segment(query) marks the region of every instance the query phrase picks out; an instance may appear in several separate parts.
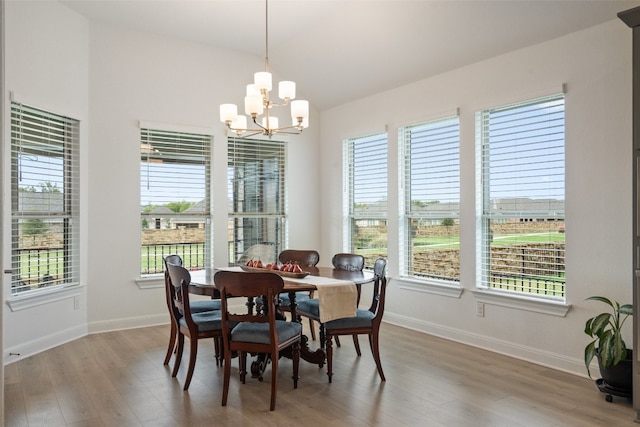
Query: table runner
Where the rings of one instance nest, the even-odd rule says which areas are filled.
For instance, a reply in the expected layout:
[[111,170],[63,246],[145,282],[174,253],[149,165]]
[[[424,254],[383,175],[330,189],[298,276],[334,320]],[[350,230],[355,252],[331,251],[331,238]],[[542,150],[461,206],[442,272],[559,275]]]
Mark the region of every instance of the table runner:
[[319,301],[320,322],[324,323],[335,319],[347,317],[353,317],[356,315],[357,291],[354,282],[318,276],[309,275],[302,279],[288,278],[284,278],[287,282],[313,284],[317,289],[316,293]]

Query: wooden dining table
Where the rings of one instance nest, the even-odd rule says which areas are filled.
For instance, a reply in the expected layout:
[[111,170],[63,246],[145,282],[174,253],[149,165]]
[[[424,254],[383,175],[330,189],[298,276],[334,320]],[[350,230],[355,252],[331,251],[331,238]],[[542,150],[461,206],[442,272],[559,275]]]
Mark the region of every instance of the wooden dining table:
[[[356,305],[359,300],[362,285],[374,282],[375,276],[371,271],[356,271],[338,270],[331,267],[303,267],[304,272],[309,273],[306,277],[300,278],[289,275],[281,275],[284,283],[284,291],[289,293],[290,302],[291,320],[298,321],[296,310],[296,292],[317,291],[322,292],[322,288],[316,277],[328,279],[330,283],[338,283],[343,280],[346,285],[356,287]],[[214,298],[220,298],[219,292],[215,285],[213,277],[217,270],[243,271],[242,267],[227,267],[208,271],[202,270],[192,271],[189,292],[193,294],[204,295]],[[313,350],[309,349],[308,337],[303,335],[300,358],[310,363],[323,367],[326,359],[326,355],[323,347]],[[252,367],[252,374],[256,375],[263,370],[266,365],[261,363],[260,366]],[[253,310],[253,302],[249,301],[247,305],[249,310]],[[357,308],[354,304],[352,312],[354,316]]]

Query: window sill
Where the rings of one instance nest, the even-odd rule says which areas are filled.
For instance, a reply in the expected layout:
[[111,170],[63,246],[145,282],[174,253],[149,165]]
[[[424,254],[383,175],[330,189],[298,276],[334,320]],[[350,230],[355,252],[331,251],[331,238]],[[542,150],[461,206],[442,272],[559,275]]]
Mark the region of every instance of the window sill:
[[517,309],[530,311],[543,314],[561,317],[565,317],[572,305],[555,301],[532,298],[488,290],[479,290],[477,289],[472,291],[477,302],[487,304]]
[[135,281],[139,288],[144,290],[147,289],[155,289],[164,287],[164,274],[160,275],[156,275],[152,275],[141,277],[135,280]]
[[62,300],[69,299],[79,296],[84,285],[74,284],[70,284],[63,287],[59,287],[54,289],[47,289],[30,291],[28,295],[18,295],[7,300],[6,302],[12,312],[24,310]]
[[398,278],[396,281],[401,289],[434,294],[455,298],[460,298],[464,290],[462,286],[430,281],[424,281],[407,278]]

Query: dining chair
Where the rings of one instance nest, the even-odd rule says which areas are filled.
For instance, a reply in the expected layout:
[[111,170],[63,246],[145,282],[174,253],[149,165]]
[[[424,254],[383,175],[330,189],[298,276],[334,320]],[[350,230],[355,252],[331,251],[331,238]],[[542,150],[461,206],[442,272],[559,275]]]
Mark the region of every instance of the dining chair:
[[[178,332],[178,325],[172,314],[171,297],[171,291],[167,266],[167,263],[183,266],[182,258],[178,255],[169,255],[163,259],[165,268],[164,275],[167,306],[170,314],[170,338],[166,354],[163,365],[168,365],[171,357],[175,352],[176,348],[175,348]],[[191,301],[190,303],[191,313],[197,313],[216,310],[220,310],[220,303],[219,299],[212,299],[210,300],[205,300]],[[219,343],[217,340],[215,344],[216,363],[218,366],[220,361],[219,352]]]
[[188,288],[191,281],[190,272],[180,265],[168,263],[166,265],[169,277],[169,287],[171,306],[171,312],[177,326],[177,339],[176,358],[171,377],[176,377],[180,366],[183,352],[185,335],[190,341],[190,353],[189,364],[183,389],[187,391],[193,375],[197,354],[199,339],[213,338],[215,350],[215,341],[222,336],[222,329],[221,310],[215,310],[195,313],[191,311]]
[[[299,264],[303,270],[308,271],[319,263],[320,257],[319,253],[315,250],[305,250],[285,249],[277,256],[280,263],[285,264],[290,262]],[[292,312],[290,307],[291,301],[288,292],[284,292],[279,295],[280,301],[280,311],[287,312]],[[307,300],[313,297],[313,291],[309,292],[296,292],[295,295],[296,302]],[[309,318],[309,326],[312,338],[314,341],[316,338],[315,328],[313,320]]]
[[[224,375],[222,401],[222,406],[226,406],[229,388],[231,364],[230,359],[232,352],[237,352],[239,359],[239,369],[240,379],[243,385],[246,381],[246,361],[247,353],[269,355],[271,363],[271,392],[270,411],[275,410],[279,354],[281,350],[291,347],[292,352],[294,389],[297,388],[302,327],[299,323],[276,319],[276,310],[275,301],[285,284],[279,275],[268,272],[240,272],[223,270],[216,273],[214,277],[214,283],[221,293],[224,366]],[[244,312],[236,313],[236,307],[230,307],[228,302],[230,297],[257,297],[262,296],[265,308],[258,314]]]
[[[380,358],[379,347],[379,330],[384,311],[386,288],[387,284],[386,273],[386,268],[387,260],[380,258],[374,262],[374,272],[375,280],[373,286],[373,296],[371,306],[367,309],[357,309],[356,316],[332,320],[325,323],[324,328],[327,363],[327,373],[329,381],[331,384],[333,372],[332,369],[333,355],[332,338],[336,338],[341,335],[349,335],[356,336],[362,334],[368,334],[369,342],[378,373],[382,381],[386,381],[383,371]],[[358,347],[357,353],[359,357],[361,354]]]
[[[307,317],[311,322],[313,321],[320,323],[320,341],[321,347],[324,347],[325,341],[323,326],[320,322],[320,310],[319,300],[316,298],[300,301],[297,307],[297,314],[301,317]],[[350,271],[362,271],[364,267],[365,258],[361,255],[349,253],[338,253],[333,256],[332,263],[334,269]],[[356,287],[357,293],[356,306],[359,304],[361,292],[361,285],[357,283]],[[354,335],[354,345],[359,355],[360,353],[357,335]],[[336,335],[336,345],[340,346],[339,338]],[[312,337],[315,341],[315,337],[312,333]]]

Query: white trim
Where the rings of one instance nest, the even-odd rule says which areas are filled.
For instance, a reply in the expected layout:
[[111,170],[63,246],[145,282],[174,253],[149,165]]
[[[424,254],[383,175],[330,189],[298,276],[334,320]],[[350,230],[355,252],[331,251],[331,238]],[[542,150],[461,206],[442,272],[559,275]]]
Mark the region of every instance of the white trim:
[[460,298],[465,289],[458,285],[453,285],[431,281],[424,281],[406,278],[399,278],[394,280],[398,283],[398,287],[401,289],[417,292],[429,293],[454,298]]
[[583,359],[579,357],[568,357],[564,355],[541,350],[537,348],[516,344],[512,342],[498,339],[484,335],[473,333],[467,331],[429,322],[422,321],[399,314],[392,313],[387,310],[384,314],[383,324],[387,323],[432,335],[482,349],[551,368],[583,377],[587,377]]
[[16,362],[23,359],[80,338],[87,335],[87,328],[86,324],[80,324],[39,338],[25,342],[10,348],[6,348],[3,352],[5,366],[10,363]]
[[89,334],[122,330],[169,324],[170,320],[168,311],[164,310],[163,314],[157,314],[142,316],[109,320],[94,322],[90,322],[88,326]]
[[212,127],[202,126],[198,126],[175,124],[162,123],[158,122],[144,121],[140,120],[138,124],[140,129],[147,129],[168,131],[184,133],[188,133],[212,136],[215,134],[215,129]]
[[539,298],[534,298],[523,296],[502,292],[498,292],[490,290],[478,290],[471,290],[478,303],[481,303],[512,308],[561,317],[565,317],[572,305],[557,301],[547,300]]
[[141,277],[135,280],[135,282],[139,288],[144,290],[149,289],[155,289],[164,287],[164,275],[152,275],[148,277]]
[[394,128],[398,131],[402,128],[445,119],[453,117],[460,117],[460,107],[450,107],[434,112],[424,113],[408,119],[404,118],[402,120],[390,122],[389,127],[393,129]]
[[10,308],[12,312],[19,311],[54,302],[73,298],[81,295],[81,289],[86,285],[70,285],[61,288],[59,287],[28,292],[27,296],[19,294],[7,300],[6,303]]

